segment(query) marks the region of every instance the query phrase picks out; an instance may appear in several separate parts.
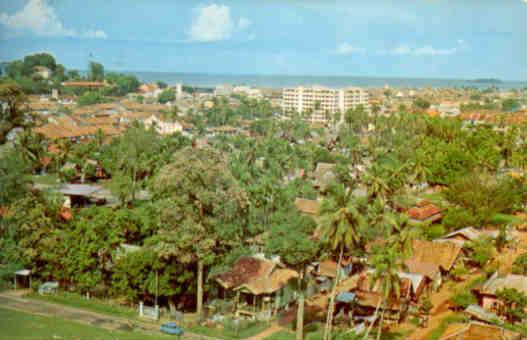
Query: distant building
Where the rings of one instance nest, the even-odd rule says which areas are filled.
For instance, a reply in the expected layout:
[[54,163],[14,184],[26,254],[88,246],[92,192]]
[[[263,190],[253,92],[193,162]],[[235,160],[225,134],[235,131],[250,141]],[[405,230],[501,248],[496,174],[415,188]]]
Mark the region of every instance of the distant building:
[[65,87],[90,88],[101,88],[106,86],[107,85],[103,82],[93,81],[67,81],[69,82],[64,82],[61,84]]
[[260,89],[254,88],[247,86],[237,86],[233,88],[233,93],[238,94],[243,94],[247,96],[248,98],[253,99],[259,99],[263,98],[263,95]]
[[327,115],[324,113],[334,113],[338,111],[343,113],[362,104],[366,110],[369,110],[369,95],[367,91],[358,87],[349,87],[341,89],[335,89],[321,86],[305,87],[300,86],[295,88],[284,88],[282,92],[282,109],[286,112],[293,112],[302,113],[311,112],[316,114],[316,122],[327,122]]
[[183,84],[179,83],[177,83],[175,87],[176,97],[177,98],[178,98],[182,97],[183,93]]
[[157,83],[152,83],[148,84],[144,83],[146,84],[142,84],[138,87],[137,92],[141,95],[146,98],[154,98],[158,96],[162,91],[159,87]]
[[170,121],[161,119],[155,115],[151,115],[150,117],[146,118],[143,122],[146,128],[153,126],[159,134],[164,135],[169,135],[174,133],[183,131],[183,126],[179,122],[175,121]]
[[233,92],[233,86],[229,84],[225,84],[221,85],[217,85],[215,88],[214,93],[215,96],[228,96],[232,94]]

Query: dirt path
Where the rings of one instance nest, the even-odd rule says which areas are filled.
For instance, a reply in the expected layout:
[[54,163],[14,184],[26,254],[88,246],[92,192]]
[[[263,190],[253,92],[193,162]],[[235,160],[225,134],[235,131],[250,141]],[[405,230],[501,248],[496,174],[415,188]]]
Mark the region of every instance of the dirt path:
[[[97,327],[111,330],[130,331],[137,329],[149,333],[159,333],[159,323],[142,322],[114,316],[92,312],[80,309],[42,301],[25,299],[8,292],[2,292],[0,295],[0,307],[10,309],[32,314],[46,316],[56,316],[68,320]],[[215,340],[216,338],[185,332],[184,339],[201,340]]]
[[247,339],[250,340],[263,340],[268,337],[275,333],[280,331],[284,329],[278,324],[274,322],[271,326],[262,332],[253,336]]

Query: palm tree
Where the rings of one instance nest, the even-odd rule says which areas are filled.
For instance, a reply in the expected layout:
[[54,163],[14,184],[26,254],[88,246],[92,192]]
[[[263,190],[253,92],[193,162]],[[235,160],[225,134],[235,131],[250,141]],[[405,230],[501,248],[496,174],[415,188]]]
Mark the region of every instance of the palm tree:
[[322,202],[319,213],[320,217],[319,230],[322,239],[329,243],[331,251],[338,251],[338,257],[336,275],[330,298],[324,335],[324,340],[330,340],[332,326],[336,292],[336,288],[340,278],[340,268],[344,251],[354,247],[361,247],[362,242],[360,234],[360,229],[364,226],[365,221],[358,208],[358,204],[352,198],[351,191],[346,189],[343,184],[332,184],[328,190],[329,196]]
[[365,334],[364,339],[367,339],[375,321],[378,319],[379,309],[381,312],[381,316],[377,338],[379,340],[384,320],[384,315],[389,299],[392,298],[400,299],[400,280],[398,272],[403,266],[400,255],[395,246],[390,246],[388,247],[379,247],[374,249],[373,253],[370,257],[371,266],[375,269],[370,278],[370,286],[377,288],[381,295],[375,310],[374,317],[374,321],[372,321]]
[[[384,315],[388,302],[390,298],[400,299],[400,281],[399,272],[406,267],[405,261],[411,254],[411,242],[414,235],[410,228],[408,228],[408,220],[406,216],[388,213],[383,217],[392,229],[392,233],[388,238],[386,247],[374,248],[370,258],[371,265],[374,269],[373,273],[370,277],[370,284],[372,287],[376,285],[380,291],[381,297],[376,307],[374,318],[375,321],[378,317],[379,309],[381,309],[381,317],[377,337],[379,340],[381,334],[384,321]],[[374,322],[372,322],[369,327],[364,338],[366,340]]]

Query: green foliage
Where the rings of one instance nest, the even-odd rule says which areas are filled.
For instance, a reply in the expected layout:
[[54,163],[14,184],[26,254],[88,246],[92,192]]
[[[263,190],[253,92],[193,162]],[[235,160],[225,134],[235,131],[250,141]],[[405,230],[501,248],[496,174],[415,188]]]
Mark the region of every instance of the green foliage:
[[486,223],[490,221],[494,214],[511,211],[512,209],[520,204],[522,197],[522,185],[509,178],[493,178],[491,175],[473,173],[454,181],[445,192],[445,196],[450,202],[471,212],[472,216],[480,223]]
[[523,320],[527,316],[524,310],[527,305],[527,296],[520,291],[514,288],[504,288],[497,291],[495,296],[504,303],[505,307],[505,315],[507,320],[513,323]]
[[499,109],[499,105],[496,103],[491,102],[487,102],[483,104],[481,104],[478,102],[468,102],[470,103],[462,104],[460,106],[460,111],[463,112],[477,111],[484,110],[494,111]]
[[302,270],[304,266],[315,260],[318,252],[318,242],[312,239],[311,237],[315,229],[316,225],[311,217],[299,215],[296,211],[289,210],[277,213],[273,219],[272,225],[265,248],[269,255],[279,255],[284,262],[290,266]]
[[456,292],[455,293],[451,299],[451,300],[453,304],[456,308],[461,310],[466,308],[467,307],[472,304],[477,304],[477,298],[468,290],[460,290]]
[[527,253],[523,253],[517,257],[513,263],[512,269],[512,273],[514,274],[523,275],[527,275]]
[[23,128],[28,126],[27,120],[28,116],[25,111],[25,106],[27,98],[20,86],[12,82],[6,82],[2,81],[0,84],[0,102],[7,104],[0,107],[0,144],[5,143],[8,133],[13,129],[19,127]]
[[189,144],[188,140],[180,135],[164,137],[159,136],[153,129],[147,130],[141,124],[135,124],[118,137],[113,139],[109,145],[105,145],[101,151],[100,160],[104,169],[110,173],[112,177],[110,188],[113,193],[117,195],[122,203],[135,199],[135,195],[144,185],[145,179],[149,177],[164,165],[170,161],[173,153],[182,147]]
[[428,240],[433,240],[438,238],[444,235],[445,233],[445,229],[443,225],[439,224],[435,224],[429,225],[425,224],[421,226],[421,229],[424,237]]
[[460,229],[469,226],[477,226],[479,222],[476,216],[475,216],[469,211],[464,208],[460,207],[451,207],[446,210],[446,212],[442,221],[442,225],[444,226],[447,231],[452,231]]
[[420,313],[424,315],[428,315],[433,308],[433,305],[431,301],[428,296],[424,296],[426,297],[422,298],[418,307],[419,313]]
[[157,100],[158,98],[159,103],[165,104],[166,103],[175,100],[176,98],[175,92],[171,89],[165,89],[159,94]]
[[429,108],[431,104],[430,103],[428,100],[421,98],[416,98],[413,102],[412,104],[415,109],[420,110],[425,110]]
[[493,240],[488,237],[482,237],[465,243],[464,247],[468,253],[471,262],[480,267],[482,267],[486,264],[493,258],[495,253],[494,248]]
[[132,75],[110,73],[106,76],[106,80],[112,85],[105,89],[107,95],[118,96],[123,96],[129,93],[136,91],[140,83],[136,76]]
[[23,197],[27,194],[29,181],[28,176],[31,168],[29,163],[22,157],[22,155],[14,150],[9,150],[0,154],[0,207],[4,207],[17,200]]
[[88,78],[93,81],[103,81],[104,79],[104,67],[102,64],[95,62],[90,62],[88,68]]
[[520,105],[518,101],[515,99],[508,98],[508,99],[503,100],[502,105],[502,110],[505,112],[510,112],[514,111],[518,109]]
[[79,106],[85,106],[97,104],[106,102],[107,100],[101,92],[97,91],[86,91],[88,92],[84,92],[78,99],[77,102]]

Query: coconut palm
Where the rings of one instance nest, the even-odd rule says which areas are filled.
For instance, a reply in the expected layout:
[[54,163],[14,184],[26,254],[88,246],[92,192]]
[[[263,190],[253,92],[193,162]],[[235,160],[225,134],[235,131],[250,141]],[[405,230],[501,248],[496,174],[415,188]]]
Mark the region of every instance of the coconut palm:
[[343,184],[332,184],[328,191],[329,195],[322,203],[320,208],[319,233],[322,239],[329,244],[331,251],[338,251],[337,271],[330,298],[324,335],[324,340],[330,340],[335,301],[336,289],[340,276],[340,268],[344,252],[352,248],[356,247],[360,248],[362,244],[362,238],[360,232],[365,223],[365,221],[359,210],[357,202],[352,199],[351,191],[346,189]]
[[[370,257],[370,263],[374,270],[370,278],[370,287],[375,287],[380,293],[380,297],[374,315],[374,320],[378,320],[379,312],[381,313],[377,338],[380,339],[384,318],[385,311],[387,308],[389,300],[393,298],[398,300],[400,297],[400,278],[398,272],[403,268],[404,263],[396,246],[392,244],[391,246],[375,248]],[[364,339],[367,339],[374,323],[372,322],[366,332]]]

